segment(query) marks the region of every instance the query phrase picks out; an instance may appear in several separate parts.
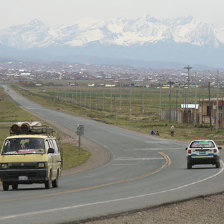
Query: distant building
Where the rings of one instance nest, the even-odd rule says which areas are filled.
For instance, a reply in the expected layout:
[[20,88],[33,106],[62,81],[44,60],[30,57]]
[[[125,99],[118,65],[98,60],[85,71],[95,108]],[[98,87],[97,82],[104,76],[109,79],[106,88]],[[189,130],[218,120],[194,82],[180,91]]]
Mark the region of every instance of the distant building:
[[27,73],[24,72],[20,73],[20,76],[22,76],[26,77],[31,75],[31,73]]
[[218,119],[218,126],[219,128],[223,128],[224,126],[224,120],[223,122],[224,116],[224,98],[218,98],[218,114],[219,114],[218,118],[216,117],[217,103],[217,99],[215,98],[211,98],[209,102],[209,99],[200,99],[199,102],[199,124],[209,124],[210,122],[210,115],[211,117],[211,121],[213,125],[216,124],[216,119]]
[[115,87],[115,84],[105,84],[105,87]]
[[35,86],[40,87],[43,85],[40,83],[36,83]]
[[195,114],[196,112],[196,122],[198,125],[199,119],[198,113],[199,105],[200,104],[181,104],[181,111],[179,113],[179,120],[180,120],[184,123],[194,123]]

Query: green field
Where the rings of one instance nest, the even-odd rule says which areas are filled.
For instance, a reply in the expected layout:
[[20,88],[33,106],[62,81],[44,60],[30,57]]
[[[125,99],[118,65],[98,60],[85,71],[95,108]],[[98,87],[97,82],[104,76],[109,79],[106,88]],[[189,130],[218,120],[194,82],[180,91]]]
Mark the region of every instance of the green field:
[[[212,132],[208,127],[195,128],[192,124],[180,124],[175,122],[163,121],[159,121],[159,109],[169,109],[169,88],[163,89],[158,88],[128,87],[113,87],[109,88],[101,87],[85,87],[81,81],[79,84],[81,86],[68,86],[69,81],[60,81],[58,79],[56,84],[49,86],[44,86],[40,87],[19,85],[13,86],[16,90],[25,96],[45,106],[58,110],[85,117],[109,124],[120,126],[129,129],[148,134],[153,130],[155,131],[159,131],[161,137],[170,138],[170,127],[173,123],[176,129],[174,138],[176,139],[188,141],[196,138],[201,139],[210,138],[216,140],[219,144],[224,144],[223,135],[224,131],[221,129],[217,131],[213,128]],[[186,99],[187,103],[195,103],[195,88],[185,89],[177,86],[171,89],[171,106],[173,110],[180,108],[180,104]],[[204,98],[208,98],[208,88],[197,88],[197,99]],[[211,88],[211,97],[216,97],[216,88]],[[220,89],[219,94],[220,98],[224,96],[224,91]]]
[[[40,120],[36,117],[23,110],[14,103],[11,100],[4,92],[2,88],[0,88],[0,144],[2,145],[3,142],[6,137],[9,136],[9,129],[11,125],[13,122],[24,121],[38,121]],[[63,168],[66,169],[77,166],[85,162],[90,156],[90,155],[86,150],[82,149],[81,148],[80,155],[78,155],[78,147],[74,146],[70,144],[62,144],[63,153],[64,157],[63,159],[64,161]]]

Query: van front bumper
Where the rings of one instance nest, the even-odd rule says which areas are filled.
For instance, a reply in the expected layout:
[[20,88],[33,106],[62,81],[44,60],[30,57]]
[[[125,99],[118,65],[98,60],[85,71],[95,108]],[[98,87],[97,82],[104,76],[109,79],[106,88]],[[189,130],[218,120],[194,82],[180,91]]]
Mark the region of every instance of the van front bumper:
[[0,169],[0,177],[2,181],[5,181],[11,183],[22,183],[26,184],[39,183],[43,183],[47,180],[48,176],[48,170],[47,168],[43,168],[41,169],[4,169]]

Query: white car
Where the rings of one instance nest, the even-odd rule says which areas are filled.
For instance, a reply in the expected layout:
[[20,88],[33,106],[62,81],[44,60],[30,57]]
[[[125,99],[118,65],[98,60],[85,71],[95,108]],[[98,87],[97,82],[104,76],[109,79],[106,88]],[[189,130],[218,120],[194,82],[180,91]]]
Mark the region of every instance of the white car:
[[223,148],[221,147],[217,147],[217,146],[213,140],[193,140],[186,149],[187,153],[186,155],[187,159],[187,168],[190,169],[191,169],[193,165],[200,164],[211,164],[216,166],[216,168],[220,168],[220,161],[219,150]]

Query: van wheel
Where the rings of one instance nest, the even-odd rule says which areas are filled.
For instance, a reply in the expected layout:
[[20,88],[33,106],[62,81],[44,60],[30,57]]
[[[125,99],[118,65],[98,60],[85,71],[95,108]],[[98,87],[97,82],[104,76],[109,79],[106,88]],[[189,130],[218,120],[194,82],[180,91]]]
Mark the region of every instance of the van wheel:
[[57,188],[58,186],[58,184],[59,172],[57,171],[56,179],[52,181],[52,184],[53,188]]
[[51,181],[52,177],[51,179],[52,175],[50,171],[50,175],[48,180],[46,181],[45,182],[45,189],[50,189],[52,184],[52,179]]
[[220,168],[220,160],[217,160],[216,163],[216,168]]
[[8,182],[3,181],[3,189],[4,191],[8,191],[9,187],[9,186]]
[[16,183],[17,184],[12,184],[12,188],[13,190],[17,190],[18,188],[18,184]]

